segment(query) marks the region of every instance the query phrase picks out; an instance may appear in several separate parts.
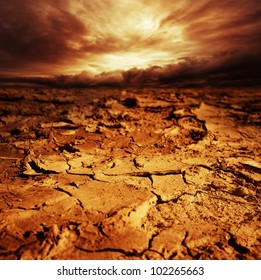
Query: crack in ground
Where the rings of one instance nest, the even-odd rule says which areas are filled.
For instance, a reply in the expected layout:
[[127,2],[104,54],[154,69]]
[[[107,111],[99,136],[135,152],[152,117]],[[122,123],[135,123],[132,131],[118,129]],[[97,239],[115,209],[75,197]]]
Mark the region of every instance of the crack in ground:
[[[19,245],[17,249],[8,251],[6,252],[0,252],[0,256],[6,257],[10,257],[10,255],[15,255],[19,261],[20,258],[21,260],[22,253],[24,252],[20,252],[24,249],[22,248],[30,247],[32,245],[37,243],[37,241],[32,241],[32,242],[25,244]],[[19,241],[20,243],[23,242],[23,239],[22,239],[7,232],[6,227],[1,233],[1,234],[5,234],[5,236],[7,235],[14,239]],[[5,248],[1,246],[2,249],[6,249]]]
[[80,207],[83,209],[84,209],[84,206],[81,200],[77,198],[76,198],[78,202]]
[[153,252],[158,254],[159,255],[164,259],[165,259],[164,255],[156,250],[151,249],[152,245],[152,243],[155,237],[157,237],[160,233],[161,232],[153,234],[152,235],[148,242],[148,248],[144,250],[141,254],[142,257],[144,254],[145,253],[149,251],[149,252]]
[[228,232],[228,233],[230,237],[228,241],[228,244],[232,247],[233,247],[234,250],[241,254],[246,254],[250,253],[250,250],[246,247],[241,245],[237,242],[235,237],[232,233]]
[[68,196],[73,197],[73,195],[68,191],[67,191],[60,187],[56,187],[53,189],[67,194]]
[[8,207],[8,208],[12,209],[13,205],[9,204],[7,201],[6,196],[3,196],[3,199],[5,203]]
[[84,209],[84,206],[82,202],[79,198],[76,197],[68,191],[63,189],[64,188],[59,187],[55,187],[54,190],[55,190],[65,193],[69,196],[74,198],[79,202],[79,206],[83,209]]
[[76,245],[75,244],[75,248],[84,252],[89,253],[96,253],[109,252],[113,252],[120,253],[128,257],[140,257],[141,255],[142,254],[134,250],[132,252],[130,251],[126,251],[122,249],[116,248],[106,248],[95,250],[89,250]]
[[[231,195],[233,197],[239,197],[245,199],[246,201],[249,196],[253,196],[254,195],[243,194],[239,194],[233,193],[233,190],[231,191],[219,189],[221,188],[219,187],[214,184],[210,184],[207,186],[213,189],[214,189],[214,193],[215,191],[220,192]],[[251,205],[255,205],[256,204],[247,201],[245,202],[237,201],[240,203],[247,203]],[[236,200],[229,199],[227,200],[234,201]],[[255,200],[258,201],[258,199]],[[225,199],[224,197],[223,199]]]
[[6,204],[7,205],[9,209],[13,209],[16,210],[14,209],[25,210],[29,210],[27,211],[32,210],[40,210],[41,208],[41,207],[36,205],[33,207],[28,208],[20,206],[15,207],[11,204],[8,203],[5,196],[3,196],[3,199]]
[[32,208],[27,208],[20,206],[19,206],[15,208],[11,208],[13,209],[28,210],[41,210],[41,207],[40,206],[30,207]]
[[213,171],[213,168],[207,165],[203,164],[197,164],[199,165],[195,165],[195,166],[204,168],[210,171]]
[[[148,247],[139,253],[137,250],[133,249],[133,251],[127,251],[123,249],[117,248],[106,248],[94,250],[91,250],[83,248],[77,245],[73,246],[77,249],[87,253],[93,253],[112,252],[120,253],[128,257],[137,257],[142,258],[143,254],[149,251],[154,252],[158,254],[164,259],[164,258],[163,254],[155,250],[153,250],[151,249],[154,238],[160,234],[158,233],[154,234],[152,234],[152,235],[148,241]],[[104,233],[102,227],[103,226],[102,223],[99,223],[95,225],[98,229],[100,233],[101,232],[102,235],[108,238],[109,236]]]
[[92,179],[95,180],[97,179],[94,178],[95,174],[94,172],[89,173],[85,173],[73,172],[69,170],[71,169],[67,169],[66,172],[67,174],[74,175],[83,176],[87,176]]
[[202,190],[197,190],[194,194],[185,192],[174,198],[167,200],[163,200],[161,196],[155,192],[151,190],[150,192],[157,197],[156,205],[157,203],[157,205],[171,203],[169,202],[177,203],[182,196],[187,195],[196,197],[199,194],[203,193],[207,195],[212,198],[221,200],[228,201],[241,204],[244,204],[256,206],[260,206],[260,204],[259,203],[255,203],[240,201],[222,197],[213,195],[208,191]]
[[105,238],[109,238],[109,236],[104,232],[103,228],[103,224],[104,223],[100,222],[93,225],[98,229],[98,231],[101,235],[107,237]]
[[181,172],[183,181],[185,184],[188,184],[188,182],[186,178],[186,171],[184,171],[186,170],[182,171],[182,174]]
[[32,160],[28,162],[28,163],[32,169],[33,170],[37,173],[48,174],[58,174],[59,172],[51,170],[47,170],[43,168],[40,168],[35,161],[31,159]]
[[67,165],[68,165],[68,167],[70,168],[66,169],[66,173],[68,173],[68,171],[70,171],[72,167],[72,166],[69,162],[69,161],[65,156],[64,159],[65,160]]
[[188,230],[187,232],[186,230],[185,235],[181,243],[186,249],[187,250],[187,254],[193,259],[194,259],[194,255],[192,253],[190,249],[186,243],[186,240],[188,236]]
[[223,168],[219,168],[215,170],[217,171],[221,171],[230,173],[237,177],[243,178],[246,182],[250,183],[257,187],[260,185],[260,181],[258,181],[249,177],[248,176],[244,174],[239,171],[237,171],[231,168],[226,168],[228,169]]
[[[253,203],[245,201],[240,201],[227,198],[226,198],[219,196],[212,195],[207,192],[203,192],[209,195],[209,197],[214,198],[212,199],[217,199],[227,201],[241,204],[245,204],[255,206],[260,206],[260,203]],[[235,196],[237,195],[233,195],[231,196]]]
[[161,196],[161,195],[158,194],[151,190],[150,192],[156,196],[157,198],[156,204],[158,205],[161,204],[166,204],[171,202],[176,203],[177,203],[180,198],[185,195],[193,196],[195,197],[200,193],[208,193],[202,190],[197,190],[194,194],[185,192],[181,194],[175,198],[174,198],[167,200],[163,200]]
[[126,176],[147,177],[155,175],[161,176],[168,175],[173,175],[182,174],[183,171],[179,169],[177,170],[173,170],[153,171],[139,171],[129,172],[118,174],[114,174],[102,173],[106,176]]
[[14,255],[16,256],[18,260],[20,260],[23,252],[21,252],[24,248],[29,247],[32,245],[37,243],[37,241],[34,241],[28,244],[24,244],[20,245],[17,249],[12,251],[3,252],[1,253],[0,251],[0,256],[7,257],[11,256],[9,255]]

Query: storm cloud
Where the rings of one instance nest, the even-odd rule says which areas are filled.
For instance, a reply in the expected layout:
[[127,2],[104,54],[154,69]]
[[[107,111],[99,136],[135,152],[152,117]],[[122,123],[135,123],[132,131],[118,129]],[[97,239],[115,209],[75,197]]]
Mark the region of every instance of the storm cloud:
[[43,81],[48,84],[69,86],[108,85],[186,84],[225,84],[234,83],[255,85],[259,83],[261,56],[260,52],[261,46],[260,32],[261,28],[261,2],[257,0],[204,0],[194,1],[190,0],[126,1],[108,1],[67,0],[63,1],[51,0],[44,1],[32,0],[22,1],[16,0],[0,1],[0,73],[2,81],[10,79]]

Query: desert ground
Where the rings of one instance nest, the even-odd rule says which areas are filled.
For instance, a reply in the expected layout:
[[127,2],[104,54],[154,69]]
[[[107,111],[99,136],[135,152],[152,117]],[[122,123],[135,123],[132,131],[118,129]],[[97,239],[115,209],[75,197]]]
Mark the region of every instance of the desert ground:
[[134,88],[80,88],[76,89],[20,88],[1,88],[0,93],[0,259],[132,259],[136,260],[199,259],[261,259],[261,184],[260,132],[261,116],[261,90],[245,88],[239,89],[216,89]]

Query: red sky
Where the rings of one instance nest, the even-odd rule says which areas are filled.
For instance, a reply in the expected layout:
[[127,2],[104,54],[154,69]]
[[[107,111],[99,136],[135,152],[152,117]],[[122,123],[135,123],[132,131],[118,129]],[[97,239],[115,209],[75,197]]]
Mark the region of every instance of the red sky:
[[140,83],[146,80],[152,81],[169,82],[173,80],[190,79],[208,77],[212,79],[253,79],[257,80],[260,75],[261,50],[261,0],[157,0],[152,1],[144,0],[123,0],[119,1],[111,0],[24,0],[0,0],[0,76],[55,76],[66,75],[68,82],[80,81],[105,81],[109,80],[113,83],[129,82]]

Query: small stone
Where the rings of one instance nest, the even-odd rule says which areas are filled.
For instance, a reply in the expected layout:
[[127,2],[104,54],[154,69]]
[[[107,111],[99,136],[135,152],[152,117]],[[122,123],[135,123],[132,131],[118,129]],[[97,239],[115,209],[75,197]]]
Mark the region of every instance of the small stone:
[[138,106],[138,103],[136,98],[126,98],[123,103],[126,107],[130,108],[134,108]]

